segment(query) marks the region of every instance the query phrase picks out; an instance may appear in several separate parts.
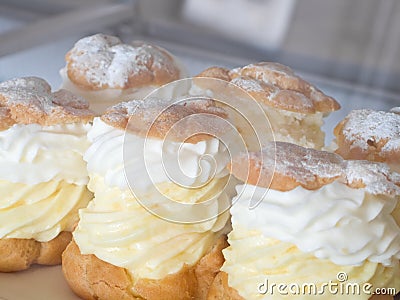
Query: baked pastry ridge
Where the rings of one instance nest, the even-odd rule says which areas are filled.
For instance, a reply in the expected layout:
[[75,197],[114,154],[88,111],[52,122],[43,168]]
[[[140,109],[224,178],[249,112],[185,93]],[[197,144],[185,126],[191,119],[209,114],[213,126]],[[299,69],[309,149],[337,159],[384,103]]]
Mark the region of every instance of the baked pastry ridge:
[[59,71],[63,79],[62,87],[84,97],[90,102],[91,108],[99,114],[103,113],[105,109],[120,102],[143,98],[156,88],[173,81],[185,77],[186,73],[183,66],[172,54],[158,46],[139,41],[128,44],[122,42],[118,37],[102,34],[97,34],[80,39],[66,55],[66,66]]
[[400,172],[400,115],[395,113],[395,109],[389,112],[363,109],[361,110],[355,110],[349,113],[334,129],[336,148],[335,152],[348,159],[366,160],[380,162],[384,162],[391,166],[393,170]]
[[[214,78],[229,82],[240,88],[261,105],[272,127],[272,132],[268,140],[274,140],[294,143],[306,147],[321,149],[324,145],[324,134],[321,129],[323,118],[332,112],[341,108],[338,102],[298,76],[288,67],[274,62],[261,62],[230,70],[218,67],[211,67],[198,74],[197,78]],[[194,80],[193,94],[199,93],[210,90],[220,94],[224,91],[214,91],[216,86],[220,88],[220,83],[213,86],[206,81]],[[232,118],[244,135],[250,135],[249,130],[236,116]],[[254,116],[250,120],[254,125],[263,120]],[[235,107],[235,95],[232,95],[231,104]],[[240,92],[236,97],[241,97]]]

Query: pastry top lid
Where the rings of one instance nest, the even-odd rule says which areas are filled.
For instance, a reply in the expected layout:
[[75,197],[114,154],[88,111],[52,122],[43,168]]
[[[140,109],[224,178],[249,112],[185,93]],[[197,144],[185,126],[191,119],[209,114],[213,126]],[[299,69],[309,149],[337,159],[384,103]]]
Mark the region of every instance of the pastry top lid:
[[391,109],[390,112],[397,113],[395,114],[400,114],[400,107],[395,107]]
[[295,74],[290,68],[278,63],[268,62],[261,62],[256,64],[251,64],[244,67],[229,70],[217,67],[212,67],[197,75],[197,77],[207,77],[216,78],[230,82],[240,87],[261,103],[268,106],[289,111],[307,114],[319,112],[328,113],[340,109],[339,103],[334,99],[326,95],[321,91]]
[[[129,131],[130,132],[143,137],[147,136],[160,139],[164,139],[168,134],[168,137],[175,141],[193,143],[223,134],[229,130],[227,123],[222,121],[226,119],[226,113],[222,108],[216,107],[212,100],[200,100],[188,102],[181,104],[172,104],[166,105],[166,100],[155,98],[148,98],[145,100],[133,100],[129,102],[124,102],[111,107],[101,116],[102,121],[116,128]],[[198,134],[192,136],[193,132]]]
[[85,123],[89,122],[93,119],[94,113],[89,108],[88,101],[65,90],[60,90],[56,92],[51,92],[51,86],[44,80],[37,77],[24,77],[10,80],[0,83],[0,129],[3,130],[8,128],[14,124],[29,124],[34,123],[46,126],[58,124],[64,124],[81,122]]
[[121,89],[134,88],[138,88],[150,85],[161,85],[179,79],[180,75],[180,69],[172,55],[162,48],[142,42],[138,41],[131,44],[125,44],[117,37],[101,34],[98,34],[80,39],[66,55],[66,67],[68,76],[71,81],[77,85],[90,90],[97,90],[109,88]]
[[394,111],[390,112],[378,111],[364,109],[362,110],[354,110],[343,120],[337,125],[334,131],[338,148],[336,152],[346,158],[357,159],[365,159],[375,161],[400,160],[400,114],[395,113]]
[[400,174],[390,171],[389,167],[385,164],[365,161],[361,160],[345,160],[338,155],[333,153],[306,148],[293,144],[282,142],[271,142],[260,152],[250,152],[249,155],[245,154],[241,154],[234,158],[230,167],[231,171],[235,177],[250,184],[281,191],[288,191],[300,186],[306,189],[313,190],[318,189],[336,180],[356,189],[360,188],[364,188],[371,194],[400,195]]

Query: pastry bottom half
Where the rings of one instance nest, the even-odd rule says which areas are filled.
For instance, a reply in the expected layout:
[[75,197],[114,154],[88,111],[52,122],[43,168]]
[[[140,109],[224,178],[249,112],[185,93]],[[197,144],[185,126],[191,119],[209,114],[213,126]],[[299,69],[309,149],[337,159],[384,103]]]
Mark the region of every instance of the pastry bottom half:
[[85,255],[81,254],[78,246],[73,240],[63,254],[62,263],[62,267],[64,275],[68,283],[74,292],[83,299],[92,300],[133,300],[135,299],[162,300],[206,299],[209,288],[224,261],[222,250],[228,246],[225,236],[221,236],[210,251],[199,260],[195,265],[191,266],[186,265],[178,272],[159,279],[132,278],[126,269],[112,265],[99,259],[94,255]]
[[0,239],[0,272],[10,272],[19,271],[27,269],[33,264],[48,265],[56,265],[61,263],[61,256],[67,245],[71,242],[72,236],[71,232],[63,231],[55,238],[47,242],[40,242],[33,239],[20,239],[14,238],[4,239]]

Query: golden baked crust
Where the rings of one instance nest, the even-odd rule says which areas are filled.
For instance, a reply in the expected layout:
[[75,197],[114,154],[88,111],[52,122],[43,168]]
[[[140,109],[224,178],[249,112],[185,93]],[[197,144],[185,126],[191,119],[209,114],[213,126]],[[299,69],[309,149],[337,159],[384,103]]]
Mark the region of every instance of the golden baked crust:
[[44,126],[80,122],[87,123],[93,119],[94,113],[88,109],[89,105],[87,101],[67,91],[62,90],[52,93],[49,84],[43,79],[36,77],[24,77],[10,80],[0,83],[0,129],[4,130],[15,124],[27,124],[36,123]]
[[[326,95],[321,91],[295,74],[290,68],[278,63],[266,62],[262,62],[255,64],[251,64],[244,67],[234,69],[230,71],[224,68],[214,67],[209,68],[195,77],[202,77],[215,78],[227,81],[240,87],[261,103],[268,106],[289,111],[307,114],[318,112],[328,113],[340,109],[339,103],[334,99]],[[201,81],[194,81],[197,83],[201,86]]]
[[55,238],[48,242],[39,242],[32,239],[0,239],[0,272],[11,272],[24,270],[29,268],[32,264],[49,265],[54,265],[61,264],[61,255],[72,238],[72,234],[69,232],[62,232]]
[[365,188],[368,193],[375,194],[400,195],[400,174],[392,172],[386,164],[358,160],[345,160],[338,155],[333,153],[311,149],[288,143],[280,142],[269,142],[261,152],[250,152],[248,155],[244,153],[235,157],[229,167],[233,175],[239,179],[250,184],[281,191],[286,191],[291,190],[298,186],[311,190],[317,189],[336,180],[337,180],[353,188]]
[[[215,278],[210,288],[207,300],[244,300],[244,298],[240,296],[236,290],[228,285],[228,274],[222,271],[215,276]],[[375,295],[369,298],[371,300],[393,300],[394,298],[393,296],[385,295]]]
[[207,300],[245,300],[244,298],[240,296],[236,290],[228,285],[228,274],[222,271],[216,275],[216,276],[210,288],[208,295]]
[[105,262],[92,255],[82,255],[78,247],[74,241],[71,242],[63,254],[63,260],[62,267],[65,278],[72,289],[76,294],[84,299],[97,300],[118,300],[122,299],[126,300],[143,299],[153,300],[206,299],[209,287],[212,283],[215,276],[218,272],[224,261],[222,250],[227,247],[226,236],[222,236],[217,242],[211,251],[207,254],[194,266],[190,267],[186,266],[178,273],[170,275],[160,280],[139,279],[131,278],[126,269],[115,266]]
[[392,164],[400,164],[400,115],[394,112],[389,112],[369,110],[354,110],[343,120],[335,127],[334,132],[338,148],[335,152],[346,159],[369,160],[379,162],[386,162]]
[[[201,100],[188,103],[185,105],[173,104],[164,109],[165,105],[162,100],[150,98],[145,101],[135,100],[118,104],[108,109],[101,117],[104,122],[116,128],[129,130],[129,131],[141,136],[147,136],[161,139],[165,138],[167,134],[173,139],[181,142],[184,141],[188,143],[195,143],[212,137],[206,133],[213,133],[217,136],[224,133],[229,128],[221,126],[219,118],[214,119],[204,116],[208,120],[192,118],[186,122],[179,125],[177,123],[187,117],[191,117],[200,114],[207,114],[222,118],[226,117],[224,110],[217,107],[208,101]],[[187,139],[193,133],[192,128],[197,132],[201,132],[205,133],[192,136],[191,138]],[[174,130],[171,129],[175,126]]]
[[12,119],[9,108],[4,107],[0,107],[0,131],[3,130],[5,130],[12,126],[16,122]]
[[90,90],[98,90],[110,88],[120,89],[137,88],[150,85],[162,85],[180,78],[180,69],[172,56],[165,50],[159,47],[141,42],[136,42],[132,44],[125,44],[117,37],[101,34],[97,34],[79,40],[71,50],[66,55],[66,66],[69,79],[75,84],[83,88]]

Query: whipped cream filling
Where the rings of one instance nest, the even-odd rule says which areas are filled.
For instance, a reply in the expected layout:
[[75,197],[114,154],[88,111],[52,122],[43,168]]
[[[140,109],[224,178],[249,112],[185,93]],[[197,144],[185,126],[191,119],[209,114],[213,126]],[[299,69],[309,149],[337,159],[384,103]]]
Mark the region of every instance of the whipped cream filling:
[[78,209],[86,206],[93,196],[88,190],[85,185],[80,185],[70,184],[65,181],[57,181],[53,180],[33,185],[29,185],[20,183],[12,183],[8,181],[0,180],[0,190],[3,191],[0,201],[0,218],[1,222],[0,231],[0,239],[7,238],[34,239],[41,242],[46,242],[52,240],[62,231],[72,231],[74,226],[78,220]]
[[[105,123],[99,118],[95,118],[92,129],[88,132],[88,138],[91,144],[84,156],[88,164],[88,173],[95,173],[104,177],[105,184],[111,187],[117,187],[124,190],[130,189],[126,176],[128,176],[130,182],[135,182],[135,188],[145,191],[155,184],[165,182],[174,182],[187,187],[197,187],[207,183],[212,177],[221,178],[229,174],[225,168],[230,159],[227,147],[215,137],[194,144],[186,143],[165,142],[161,139],[151,138],[145,138],[113,127]],[[173,166],[168,165],[169,158],[179,160],[179,171]],[[149,174],[148,178],[143,174]]]
[[[238,194],[231,209],[233,227],[242,226],[250,230],[260,230],[264,236],[293,244],[303,252],[312,253],[318,258],[327,259],[338,265],[360,265],[369,261],[389,266],[400,258],[400,232],[399,227],[392,215],[397,203],[395,198],[369,194],[363,189],[353,189],[338,182],[334,182],[316,190],[307,190],[301,187],[285,192],[276,191],[250,185],[241,185],[237,187]],[[251,198],[258,199],[263,199],[255,209],[249,211],[248,206]]]
[[[225,261],[221,269],[228,274],[228,285],[233,288],[246,300],[261,299],[297,299],[306,300],[315,298],[328,300],[339,298],[366,300],[371,297],[372,289],[364,291],[361,287],[366,283],[374,288],[394,288],[398,291],[400,287],[400,270],[399,261],[395,260],[392,266],[386,267],[379,263],[365,261],[361,266],[347,265],[337,265],[327,259],[316,258],[312,253],[303,252],[291,243],[280,241],[276,239],[265,237],[260,230],[249,230],[239,224],[233,224],[233,230],[228,236],[229,247],[223,250]],[[330,282],[335,283],[337,288],[340,284],[360,284],[360,294],[343,294],[331,292],[326,285]],[[346,274],[349,280],[343,282],[338,280],[338,274]],[[279,292],[277,285],[287,285],[283,292]],[[302,287],[311,285],[309,289],[302,293]],[[299,290],[291,287],[297,286]]]
[[43,126],[36,124],[23,125],[19,124],[14,125],[8,129],[0,132],[0,180],[5,180],[14,183],[21,183],[34,185],[43,182],[47,182],[51,180],[59,181],[63,180],[69,183],[80,185],[84,185],[88,182],[88,178],[85,161],[83,159],[83,155],[89,145],[89,143],[86,136],[91,124],[62,124],[50,126]]
[[[160,279],[166,276],[180,271],[185,264],[191,266],[197,263],[211,248],[219,237],[225,232],[229,215],[228,209],[231,197],[228,193],[233,191],[224,188],[229,178],[226,168],[230,154],[218,139],[212,138],[194,144],[173,142],[164,144],[162,140],[151,138],[144,144],[144,138],[107,125],[99,118],[95,118],[93,127],[87,136],[92,143],[84,157],[88,164],[90,179],[88,188],[95,192],[95,199],[84,209],[80,210],[80,221],[74,233],[74,238],[82,254],[93,254],[102,260],[128,270],[133,278],[141,278]],[[176,200],[184,204],[197,204],[215,197],[217,201],[211,201],[206,207],[208,215],[215,216],[202,222],[184,223],[170,222],[148,211],[160,206],[163,196]],[[164,169],[165,156],[171,161],[177,153],[185,181],[179,185],[170,173]],[[136,188],[144,192],[139,197],[147,199],[146,208],[131,191],[125,176],[124,164],[131,165],[133,172],[128,174],[130,181],[137,182]],[[124,155],[124,143],[128,143],[128,155]],[[205,154],[215,165],[206,160],[202,161]],[[193,209],[193,219],[196,219],[198,211]],[[146,180],[145,174],[149,174],[150,180]],[[182,212],[174,211],[175,215]]]
[[[80,210],[80,221],[74,233],[74,238],[82,254],[93,254],[102,260],[127,269],[134,278],[143,278],[160,279],[169,274],[179,272],[184,265],[193,265],[209,251],[221,234],[225,233],[226,225],[229,215],[228,211],[208,221],[194,224],[179,224],[166,221],[148,212],[132,194],[129,190],[121,190],[117,187],[108,187],[103,176],[92,173],[88,188],[95,191],[95,197],[86,208]],[[190,202],[195,202],[201,199],[211,192],[218,193],[225,178],[215,179],[202,189],[195,192],[189,189],[184,190],[171,183],[163,183],[159,187],[163,194],[173,197],[177,195],[182,199],[186,199]],[[218,202],[209,209],[214,209],[218,215]],[[159,196],[157,195],[147,194],[148,198]]]

